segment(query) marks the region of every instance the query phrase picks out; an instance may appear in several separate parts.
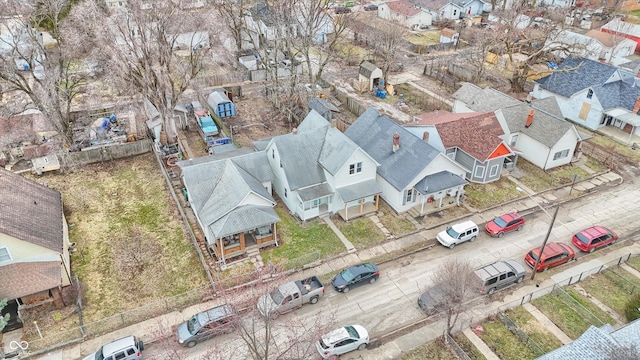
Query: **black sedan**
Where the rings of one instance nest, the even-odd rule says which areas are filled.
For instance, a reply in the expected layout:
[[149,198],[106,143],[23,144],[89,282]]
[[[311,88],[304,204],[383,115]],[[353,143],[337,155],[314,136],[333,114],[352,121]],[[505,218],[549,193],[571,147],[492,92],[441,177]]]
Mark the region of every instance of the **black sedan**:
[[379,276],[379,271],[376,265],[369,263],[358,264],[342,271],[333,278],[332,283],[333,287],[338,291],[344,293],[348,292],[351,288],[359,286],[367,283],[371,284],[375,283]]

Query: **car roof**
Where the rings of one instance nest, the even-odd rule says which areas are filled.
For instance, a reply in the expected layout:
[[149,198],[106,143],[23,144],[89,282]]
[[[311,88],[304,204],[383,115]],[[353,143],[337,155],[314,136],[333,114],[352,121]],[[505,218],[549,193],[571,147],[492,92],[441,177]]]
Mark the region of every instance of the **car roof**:
[[579,232],[585,236],[590,238],[591,239],[595,237],[603,235],[611,232],[610,230],[602,226],[594,226],[583,230]]
[[525,272],[525,268],[514,260],[506,260],[504,261],[499,261],[492,264],[487,265],[481,268],[474,271],[477,276],[483,280],[488,279],[500,274],[510,271],[515,271],[516,273],[520,273]]
[[372,271],[377,271],[377,268],[375,264],[371,263],[365,263],[356,265],[344,270],[349,270],[354,274],[360,274]]
[[[322,336],[322,341],[326,344],[333,344],[337,342],[351,337],[347,329],[348,326],[345,326],[334,330]],[[358,334],[359,338],[366,337],[368,334],[366,330],[363,326],[357,325],[349,325],[354,328]]]
[[103,345],[102,350],[103,355],[108,356],[118,351],[134,345],[135,345],[135,337],[130,335],[126,337],[113,341],[107,344]]
[[204,325],[209,323],[231,315],[235,313],[234,308],[229,304],[225,304],[220,306],[201,312],[196,315],[198,318],[199,323]]
[[521,217],[519,213],[515,212],[511,212],[513,213],[509,213],[501,215],[500,217],[507,221],[510,221]]
[[473,227],[477,227],[477,226],[473,221],[469,220],[461,223],[455,224],[452,226],[453,230],[459,233]]
[[[551,242],[546,244],[544,249],[543,256],[541,256],[545,259],[561,253],[570,252],[565,244],[555,242]],[[540,247],[533,249],[534,254],[539,254],[540,250]]]

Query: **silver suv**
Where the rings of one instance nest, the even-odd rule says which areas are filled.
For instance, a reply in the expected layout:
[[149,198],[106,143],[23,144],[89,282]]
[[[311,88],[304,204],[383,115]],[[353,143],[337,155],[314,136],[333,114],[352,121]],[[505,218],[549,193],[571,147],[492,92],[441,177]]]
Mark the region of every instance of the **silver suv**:
[[83,358],[83,360],[138,360],[142,358],[141,352],[145,349],[142,341],[138,341],[135,336],[127,336],[104,345],[96,352]]
[[479,278],[480,282],[479,290],[483,294],[493,294],[495,291],[511,285],[515,283],[519,283],[523,281],[526,274],[525,268],[514,260],[507,260],[503,261],[499,261],[485,266],[474,271],[474,274]]

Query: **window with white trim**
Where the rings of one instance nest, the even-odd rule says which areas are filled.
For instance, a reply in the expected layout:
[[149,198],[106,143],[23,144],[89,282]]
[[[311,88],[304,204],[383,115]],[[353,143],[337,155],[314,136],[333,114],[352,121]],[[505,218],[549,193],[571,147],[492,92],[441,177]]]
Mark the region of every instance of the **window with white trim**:
[[474,177],[478,177],[482,178],[484,175],[485,171],[485,167],[483,166],[478,166],[477,168],[476,166]]
[[413,202],[415,199],[415,194],[414,189],[409,189],[405,191],[405,197],[404,201],[405,205],[407,203]]
[[0,263],[5,262],[13,260],[12,259],[7,247],[3,247],[1,248],[0,249]]
[[351,175],[362,172],[362,162],[357,162],[357,163],[349,165],[349,174]]
[[493,165],[491,168],[490,172],[490,176],[493,177],[497,175],[498,174],[499,166],[500,165]]
[[569,150],[567,149],[564,150],[559,152],[555,152],[553,160],[556,160],[567,157],[569,153]]
[[511,146],[515,146],[517,142],[518,138],[518,134],[513,134],[511,138],[510,145]]

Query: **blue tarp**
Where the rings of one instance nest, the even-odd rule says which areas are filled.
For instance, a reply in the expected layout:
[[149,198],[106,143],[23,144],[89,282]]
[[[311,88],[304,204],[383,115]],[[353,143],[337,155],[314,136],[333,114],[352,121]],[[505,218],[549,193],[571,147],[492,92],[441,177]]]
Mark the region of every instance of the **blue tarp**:
[[214,135],[218,133],[218,130],[216,125],[212,117],[210,116],[199,117],[200,126],[202,127],[203,132],[207,135],[213,134]]

